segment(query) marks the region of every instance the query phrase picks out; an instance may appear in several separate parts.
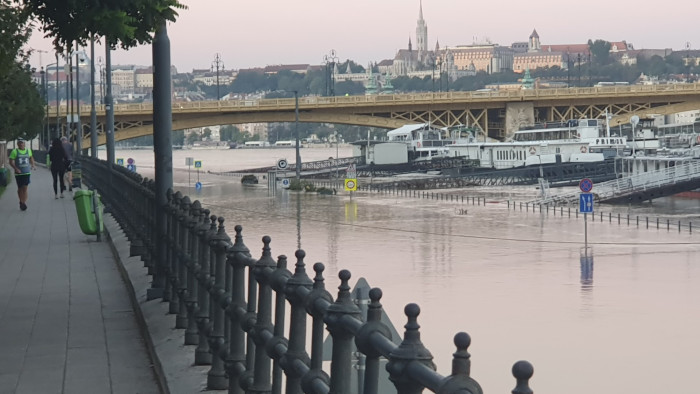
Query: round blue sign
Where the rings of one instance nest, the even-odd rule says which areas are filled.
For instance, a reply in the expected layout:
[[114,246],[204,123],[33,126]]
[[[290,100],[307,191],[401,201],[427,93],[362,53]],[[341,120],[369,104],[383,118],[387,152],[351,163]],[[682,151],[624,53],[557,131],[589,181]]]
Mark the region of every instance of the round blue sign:
[[127,161],[127,163],[131,165],[134,164],[134,159],[132,158],[128,158]]
[[585,193],[587,193],[591,191],[593,187],[593,182],[590,178],[585,178],[580,181],[579,186],[581,191]]
[[201,190],[202,186],[201,182],[196,182],[195,187],[197,190]]

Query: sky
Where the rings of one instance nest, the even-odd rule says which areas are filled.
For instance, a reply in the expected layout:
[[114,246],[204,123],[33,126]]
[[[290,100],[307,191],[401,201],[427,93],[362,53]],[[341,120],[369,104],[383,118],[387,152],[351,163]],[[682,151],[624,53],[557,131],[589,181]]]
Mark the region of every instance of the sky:
[[[179,11],[179,19],[167,26],[171,45],[171,63],[181,72],[190,72],[195,68],[211,68],[218,52],[226,70],[285,64],[322,64],[325,56],[334,50],[340,62],[350,59],[362,65],[393,58],[398,49],[407,48],[409,36],[415,48],[415,32],[420,0],[360,0],[346,1],[324,0],[247,0],[180,0],[190,8]],[[564,3],[558,0],[537,0],[533,2],[498,1],[474,2],[450,0],[422,0],[423,17],[428,27],[428,48],[433,49],[438,39],[441,47],[487,42],[509,47],[513,42],[525,42],[535,28],[542,44],[581,44],[589,40],[626,41],[633,44],[635,49],[685,49],[688,42],[691,49],[700,48],[700,33],[692,27],[697,24],[697,4],[688,0],[667,0],[662,5],[646,6],[606,0],[594,0]],[[112,53],[112,64],[152,65],[151,46],[145,45],[125,51],[117,50]],[[36,68],[55,61],[51,43],[38,28],[30,38],[29,47],[48,53],[35,52],[30,61]],[[104,59],[104,48],[96,44],[95,60]]]

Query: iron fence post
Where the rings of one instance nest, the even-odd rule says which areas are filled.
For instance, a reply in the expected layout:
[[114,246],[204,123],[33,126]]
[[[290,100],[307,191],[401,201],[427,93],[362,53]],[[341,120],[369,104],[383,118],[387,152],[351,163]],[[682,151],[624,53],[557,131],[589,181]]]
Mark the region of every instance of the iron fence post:
[[230,243],[230,239],[225,231],[223,216],[216,219],[219,223],[217,233],[211,239],[210,244],[215,254],[214,267],[214,286],[210,289],[213,317],[213,321],[212,332],[209,338],[212,351],[212,359],[211,368],[208,373],[207,380],[207,388],[210,390],[222,390],[228,388],[228,381],[224,367],[224,362],[226,350],[224,347],[225,342],[224,335],[224,310],[222,309],[225,292],[225,276],[226,252]]
[[353,335],[341,321],[346,316],[351,316],[361,320],[361,312],[357,306],[353,303],[350,291],[351,289],[348,283],[351,277],[350,271],[346,270],[341,270],[338,275],[341,282],[336,301],[330,306],[324,319],[333,341],[330,382],[331,392],[344,393],[349,393],[351,385],[350,372],[352,368],[351,359],[353,348]]
[[199,288],[197,293],[198,307],[195,316],[197,324],[199,338],[197,347],[195,351],[195,365],[210,365],[212,359],[208,340],[208,336],[210,332],[209,315],[210,306],[209,303],[209,297],[210,265],[210,252],[209,239],[215,234],[210,231],[209,210],[204,208],[201,212],[201,217],[200,224],[197,228],[197,234],[199,246],[198,253],[199,270],[196,276]]
[[232,276],[231,303],[227,310],[228,318],[230,322],[229,343],[229,353],[226,364],[226,369],[229,379],[229,394],[243,394],[244,392],[241,379],[246,371],[246,343],[244,327],[247,315],[245,295],[245,281],[246,261],[251,259],[249,250],[243,242],[242,231],[242,226],[236,225],[234,229],[235,233],[233,245],[228,250],[227,264],[231,265],[233,271]]
[[417,318],[420,313],[420,307],[416,304],[412,303],[403,308],[408,320],[404,327],[405,331],[403,340],[399,347],[390,353],[387,368],[391,380],[396,387],[398,392],[404,394],[420,394],[425,387],[412,377],[407,369],[408,365],[413,362],[421,363],[431,369],[436,370],[432,354],[424,346],[420,340],[419,323],[418,325]]
[[180,202],[180,209],[178,215],[178,246],[179,250],[177,262],[177,273],[178,277],[176,290],[178,295],[178,309],[176,317],[176,323],[175,328],[183,329],[187,328],[187,308],[185,303],[187,296],[187,262],[190,258],[187,244],[188,236],[188,231],[189,213],[191,202],[188,196],[184,196]]
[[182,198],[182,192],[178,191],[173,195],[171,207],[170,221],[172,226],[170,230],[172,242],[171,251],[172,256],[169,262],[169,278],[171,289],[171,295],[169,305],[169,314],[177,314],[179,309],[178,280],[179,282],[178,271],[178,262],[180,259],[179,237],[180,229],[179,222],[180,210],[180,206]]
[[313,283],[306,273],[304,259],[306,252],[300,249],[295,252],[297,260],[294,273],[287,283],[286,291],[289,302],[291,306],[289,330],[289,345],[288,350],[281,363],[286,372],[287,383],[285,392],[288,394],[301,394],[301,380],[302,376],[297,369],[290,367],[297,362],[309,365],[310,359],[305,349],[306,343],[306,339],[307,315],[304,303],[305,299],[302,293],[303,290],[311,291]]
[[199,340],[199,335],[196,320],[196,315],[198,307],[197,301],[198,291],[196,276],[198,274],[200,267],[198,260],[199,255],[198,248],[199,244],[197,236],[197,230],[201,223],[201,205],[199,201],[195,200],[190,207],[187,225],[187,273],[186,293],[185,304],[187,311],[187,327],[185,333],[185,345],[197,345]]

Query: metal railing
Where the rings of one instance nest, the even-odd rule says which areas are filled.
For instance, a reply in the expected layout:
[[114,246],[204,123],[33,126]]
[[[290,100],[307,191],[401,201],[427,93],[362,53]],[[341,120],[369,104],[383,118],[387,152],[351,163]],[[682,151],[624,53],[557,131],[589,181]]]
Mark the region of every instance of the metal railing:
[[[597,200],[603,201],[626,196],[655,188],[661,188],[680,183],[700,179],[700,160],[688,160],[677,162],[675,166],[629,176],[622,177],[595,185],[594,193]],[[577,203],[579,198],[579,192],[564,194],[552,195],[534,202],[545,205],[550,204],[568,204]]]
[[[298,106],[303,109],[347,107],[358,107],[382,105],[403,105],[429,102],[436,104],[443,103],[466,102],[517,101],[537,99],[577,99],[588,97],[621,97],[636,96],[640,97],[673,95],[694,96],[700,93],[700,83],[691,83],[687,84],[672,84],[638,85],[603,87],[581,87],[546,89],[516,90],[500,90],[487,92],[465,91],[408,93],[404,94],[380,95],[330,96],[332,97],[312,96],[299,97]],[[176,102],[172,103],[172,113],[185,113],[231,111],[254,111],[293,110],[295,106],[295,98],[280,98],[268,99],[260,98],[235,100]],[[153,110],[152,103],[114,104],[115,115],[138,114],[150,114]],[[98,105],[96,110],[99,116],[104,116],[105,105]],[[81,114],[90,114],[91,106],[81,106]],[[56,107],[49,107],[49,114],[56,113]],[[66,113],[66,107],[62,106],[59,113]]]
[[[140,255],[157,283],[156,276],[166,276],[163,300],[169,302],[169,312],[175,316],[175,328],[184,329],[184,343],[195,347],[194,365],[211,365],[207,375],[207,389],[228,389],[229,393],[350,393],[353,344],[365,358],[363,394],[378,394],[380,360],[385,357],[387,372],[398,393],[419,393],[426,389],[438,393],[483,393],[481,387],[470,375],[469,334],[462,332],[455,334],[451,374],[445,377],[437,373],[431,353],[421,344],[418,320],[420,306],[410,303],[403,309],[408,321],[399,346],[392,341],[390,328],[382,320],[381,289],[370,289],[367,318],[363,319],[357,305],[351,300],[349,282],[352,274],[346,270],[339,271],[340,284],[335,301],[325,287],[323,263],[313,264],[313,279],[307,274],[304,250],[295,251],[294,271],[287,270],[287,257],[283,255],[273,260],[270,237],[262,236],[262,255],[256,259],[244,243],[242,226],[236,224],[234,240],[228,236],[223,217],[218,217],[187,196],[169,191],[167,205],[159,208],[167,216],[167,231],[164,239],[159,239],[155,230],[156,208],[153,182],[121,167],[110,168],[106,162],[84,157],[82,163],[86,182],[98,189],[130,241],[132,255]],[[511,370],[517,382],[512,394],[532,394],[529,383],[534,368],[526,361],[517,361]],[[330,374],[323,369],[323,342],[325,329],[333,340]],[[165,255],[157,256],[158,246],[165,242]],[[307,329],[312,332],[307,344]],[[283,335],[288,326],[289,338]]]

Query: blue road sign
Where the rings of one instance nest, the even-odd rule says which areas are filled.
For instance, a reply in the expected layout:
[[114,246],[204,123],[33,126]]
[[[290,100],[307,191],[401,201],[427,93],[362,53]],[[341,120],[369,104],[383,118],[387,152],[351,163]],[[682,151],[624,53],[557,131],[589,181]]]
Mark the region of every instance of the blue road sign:
[[127,160],[127,164],[134,164],[135,162],[133,158],[128,158]]
[[591,191],[593,187],[593,182],[590,178],[585,178],[580,181],[579,186],[581,191],[585,193],[587,193]]
[[129,171],[134,172],[136,171],[136,166],[133,164],[128,164],[126,167]]
[[116,164],[120,166],[123,166],[124,164],[124,159],[122,158],[117,158],[116,160]]
[[198,161],[194,161],[194,167],[197,168],[201,168],[202,166],[202,161],[200,160],[196,160]]
[[594,204],[593,195],[594,194],[586,193],[581,193],[580,195],[579,206],[579,212],[582,213],[593,213]]
[[201,190],[202,186],[201,182],[196,182],[195,186],[196,190]]

